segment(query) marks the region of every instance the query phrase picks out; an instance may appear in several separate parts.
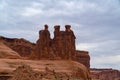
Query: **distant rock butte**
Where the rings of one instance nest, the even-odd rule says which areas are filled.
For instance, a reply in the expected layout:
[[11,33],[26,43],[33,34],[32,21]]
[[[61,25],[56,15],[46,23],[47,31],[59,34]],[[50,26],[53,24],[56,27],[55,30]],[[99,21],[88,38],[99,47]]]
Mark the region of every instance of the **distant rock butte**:
[[91,76],[93,80],[120,80],[120,71],[119,70],[111,69],[91,69],[90,72]]

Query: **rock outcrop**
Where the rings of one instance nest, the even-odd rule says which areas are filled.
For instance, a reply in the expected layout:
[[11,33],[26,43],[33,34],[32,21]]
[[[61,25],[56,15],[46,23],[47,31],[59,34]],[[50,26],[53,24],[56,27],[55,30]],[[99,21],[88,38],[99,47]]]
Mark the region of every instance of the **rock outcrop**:
[[77,50],[76,53],[77,53],[76,56],[76,61],[80,62],[81,63],[87,67],[89,70],[90,68],[90,57],[88,51],[81,51]]
[[52,39],[50,38],[50,34],[48,30],[48,25],[45,25],[45,29],[44,30],[40,30],[39,33],[39,39],[37,41],[35,52],[39,60],[40,59],[47,59],[45,58],[50,59],[65,59],[63,60],[67,59],[66,60],[70,59],[71,60],[75,60],[76,53],[75,49],[76,51],[75,46],[75,36],[73,32],[70,28],[72,26],[68,25],[65,25],[66,30],[64,31],[60,31],[60,26],[58,25],[54,26],[55,29],[54,34],[54,38]]
[[70,29],[72,27],[69,25],[65,25],[65,31],[60,31],[60,27],[61,26],[57,25],[53,27],[55,28],[54,32],[54,37],[52,42],[53,42],[52,46],[54,50],[53,50],[55,54],[61,58],[62,59],[76,60],[75,59],[76,54],[75,49],[76,51],[75,44],[75,40],[76,38],[73,31]]
[[2,43],[0,41],[0,58],[5,58],[16,59],[21,58],[19,54],[8,47]]
[[[53,79],[58,80],[84,80],[82,79],[90,80],[90,76],[88,71],[86,67],[83,65],[79,63],[74,61],[60,60],[38,60],[40,61],[34,60],[36,61],[31,60],[11,59],[0,59],[0,64],[3,64],[1,65],[0,66],[0,76],[1,74],[3,75],[2,73],[6,73],[5,75],[7,74],[11,75],[12,78],[13,76],[12,80],[36,80],[38,78],[39,78],[38,80],[55,80]],[[28,65],[30,66],[25,66]],[[23,65],[24,64],[26,65]]]
[[4,43],[7,46],[16,52],[19,53],[20,56],[25,57],[30,57],[26,59],[36,59],[43,60],[41,59],[54,60],[72,60],[77,61],[81,63],[87,67],[89,70],[90,66],[90,59],[89,55],[87,51],[80,51],[76,50],[75,44],[75,40],[76,38],[73,31],[71,29],[71,25],[65,25],[65,30],[63,31],[60,30],[60,25],[58,25],[54,26],[54,37],[55,38],[51,39],[49,30],[48,29],[48,25],[45,25],[45,29],[44,30],[40,30],[39,33],[39,38],[36,42],[35,44],[28,41],[22,38],[21,39],[13,38],[6,38],[1,36],[0,38],[0,42]]
[[36,45],[22,38],[21,39],[13,38],[8,38],[1,36],[0,37],[0,42],[4,43],[4,44],[10,48],[18,53],[19,53],[19,55],[23,57],[27,57],[30,56],[30,55],[33,51],[35,46]]
[[45,29],[44,30],[40,30],[39,33],[39,38],[36,43],[36,47],[34,53],[37,59],[48,59],[59,60],[57,59],[66,60],[74,60],[79,62],[86,66],[89,70],[90,66],[90,57],[87,51],[80,51],[76,50],[75,45],[75,40],[76,38],[73,31],[70,28],[72,27],[69,25],[65,25],[65,31],[60,31],[60,26],[58,25],[54,26],[54,37],[52,40],[50,37],[50,32],[48,30],[48,25],[45,25]]
[[32,68],[28,65],[27,65],[24,64],[20,66],[15,69],[17,70],[15,70],[10,74],[12,74],[11,78],[7,79],[10,80],[40,80],[40,77],[35,75],[35,73]]
[[52,56],[50,55],[51,53],[50,48],[51,50],[50,45],[51,38],[50,40],[50,34],[48,30],[48,26],[46,25],[45,24],[45,29],[44,30],[40,30],[39,33],[39,38],[36,43],[36,47],[35,52],[37,58],[40,59],[51,59],[49,58],[53,56],[52,54]]
[[120,80],[120,71],[113,69],[91,69],[90,72],[91,76],[93,80]]

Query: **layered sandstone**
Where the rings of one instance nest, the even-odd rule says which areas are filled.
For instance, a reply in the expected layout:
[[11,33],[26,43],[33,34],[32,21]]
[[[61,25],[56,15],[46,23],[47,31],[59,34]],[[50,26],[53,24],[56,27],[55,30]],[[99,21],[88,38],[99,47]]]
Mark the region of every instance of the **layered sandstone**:
[[58,25],[54,26],[54,37],[55,38],[51,39],[49,30],[48,29],[48,25],[45,25],[45,29],[44,30],[40,30],[39,33],[39,39],[37,40],[36,45],[35,51],[34,52],[36,56],[37,54],[36,58],[41,59],[50,59],[57,60],[55,59],[59,60],[57,59],[61,60],[59,59],[64,60],[74,60],[79,62],[86,66],[89,70],[90,67],[90,57],[88,52],[86,51],[80,51],[76,50],[75,45],[75,40],[76,38],[73,31],[70,28],[72,27],[69,25],[65,25],[65,31],[60,31],[60,26]]
[[35,46],[36,45],[22,38],[21,39],[15,38],[8,38],[1,36],[0,37],[0,42],[4,43],[4,44],[10,48],[18,53],[19,53],[20,56],[26,57],[30,56],[30,55],[33,51]]
[[0,58],[9,58],[14,59],[21,58],[19,54],[11,49],[5,45],[3,45],[5,44],[0,42]]
[[113,69],[91,69],[90,72],[91,76],[93,80],[120,80],[120,71]]
[[[59,79],[64,80],[84,80],[82,79],[90,80],[90,76],[88,71],[86,67],[83,65],[79,63],[74,61],[64,60],[33,60],[35,61],[31,60],[27,60],[15,59],[0,59],[0,64],[3,64],[1,65],[0,66],[0,77],[1,75],[3,76],[7,74],[8,75],[14,78],[12,79],[15,80],[13,79],[21,80],[25,80],[23,79],[27,80],[25,79],[34,80],[36,75],[37,78],[39,75],[39,80],[52,80],[56,79],[55,80]],[[36,74],[33,73],[35,72]],[[29,75],[27,76],[24,75]],[[12,73],[13,71],[13,75]],[[3,74],[4,72],[5,74]],[[22,65],[24,66],[21,66]],[[29,66],[26,66],[27,65]]]
[[50,32],[48,30],[48,25],[43,26],[46,28],[44,30],[40,30],[39,33],[39,38],[36,43],[36,45],[35,54],[36,54],[38,59],[60,59],[69,60],[67,59],[71,60],[75,60],[76,55],[75,42],[75,36],[73,32],[70,28],[72,26],[68,25],[65,25],[66,30],[64,31],[60,31],[60,26],[58,25],[54,26],[54,37],[52,40],[50,37]]
[[28,59],[45,59],[45,60],[47,59],[52,60],[50,59],[55,60],[74,60],[79,62],[86,66],[89,70],[90,66],[90,59],[89,55],[87,51],[80,51],[76,50],[75,45],[75,40],[76,38],[73,31],[70,28],[72,27],[69,25],[65,25],[65,29],[64,31],[60,31],[60,26],[58,25],[54,26],[54,36],[53,40],[50,36],[50,33],[48,29],[48,25],[45,25],[45,29],[39,31],[39,38],[34,45],[33,43],[32,43],[22,38],[21,39],[13,38],[6,38],[1,36],[0,38],[0,42],[2,42],[7,46],[13,50],[20,54],[20,56],[25,57],[31,57]]
[[76,61],[80,62],[81,63],[87,67],[89,70],[90,68],[90,57],[88,51],[81,51],[77,50],[76,53]]

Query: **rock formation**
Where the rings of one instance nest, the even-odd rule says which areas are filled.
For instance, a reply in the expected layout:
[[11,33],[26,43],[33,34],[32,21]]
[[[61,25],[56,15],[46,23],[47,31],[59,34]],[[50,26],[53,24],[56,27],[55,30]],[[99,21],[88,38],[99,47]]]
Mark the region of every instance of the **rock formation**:
[[39,33],[39,38],[36,43],[36,44],[30,42],[22,38],[21,39],[13,38],[8,38],[0,36],[0,42],[4,43],[5,45],[13,50],[18,53],[19,53],[20,56],[25,57],[31,57],[28,59],[39,59],[60,60],[60,59],[63,60],[74,60],[79,62],[86,66],[89,70],[90,66],[90,59],[89,55],[87,51],[80,51],[76,50],[75,45],[75,40],[76,38],[73,31],[70,28],[72,27],[69,25],[65,25],[65,29],[64,31],[60,31],[60,25],[55,25],[54,28],[54,37],[52,40],[50,37],[50,33],[48,29],[48,25],[45,25],[45,26],[44,30],[40,30]]
[[[3,64],[1,65],[0,66],[0,80],[7,80],[8,78],[12,78],[9,80],[15,80],[21,78],[20,80],[54,80],[52,79],[59,80],[83,80],[91,80],[91,78],[92,76],[92,80],[120,80],[120,71],[112,69],[90,69],[90,59],[89,52],[87,51],[82,51],[76,50],[75,44],[75,40],[76,38],[73,31],[70,28],[72,27],[69,25],[65,25],[65,29],[64,31],[60,31],[60,25],[58,25],[54,26],[54,37],[52,40],[50,37],[50,33],[48,29],[48,25],[45,25],[45,29],[39,31],[39,38],[36,43],[36,44],[30,42],[22,38],[21,39],[13,38],[7,38],[0,36],[0,64]],[[39,59],[39,61],[37,60],[21,60],[24,59],[33,59],[33,56],[35,59]],[[21,66],[20,65],[24,63],[25,64],[31,65],[29,66],[25,65]],[[29,58],[21,58],[23,57],[31,57]],[[90,77],[89,72],[90,71],[91,77]],[[10,73],[13,72],[13,74]]]
[[91,69],[90,72],[91,76],[93,80],[120,80],[120,71],[113,69]]
[[77,53],[76,56],[76,61],[80,62],[81,63],[87,67],[89,70],[90,68],[90,57],[88,51],[81,51],[77,50],[76,53]]
[[34,53],[37,59],[52,59],[57,60],[55,59],[59,60],[57,59],[68,60],[74,60],[79,62],[86,66],[89,70],[90,66],[90,57],[87,51],[80,51],[76,50],[75,45],[75,40],[76,38],[73,31],[70,28],[72,27],[69,25],[65,25],[65,31],[60,31],[60,25],[55,25],[54,28],[54,37],[52,40],[50,37],[50,32],[48,30],[48,25],[43,26],[46,28],[44,30],[40,30],[39,33],[39,38],[36,43],[36,47]]
[[0,58],[5,58],[16,59],[21,58],[19,54],[11,49],[5,45],[3,45],[5,44],[0,42]]
[[[86,67],[80,63],[79,62],[63,60],[38,60],[40,61],[34,60],[28,60],[16,59],[18,60],[14,59],[0,59],[0,64],[3,64],[1,65],[0,66],[0,78],[1,80],[1,75],[3,76],[7,74],[11,75],[11,79],[9,80],[38,80],[36,79],[41,80],[83,80],[87,79],[85,80],[90,80],[90,75]],[[3,74],[4,73],[6,74]]]
[[36,44],[30,42],[22,38],[21,39],[13,38],[7,38],[0,36],[0,42],[4,43],[7,46],[16,52],[19,53],[20,56],[25,57],[29,57],[30,55],[30,59],[44,59],[61,60],[59,59],[64,60],[74,60],[79,62],[86,66],[89,70],[90,66],[90,59],[89,55],[87,51],[80,51],[76,50],[75,45],[75,40],[76,38],[73,31],[69,28],[71,28],[71,25],[65,25],[65,30],[63,31],[60,30],[60,25],[55,25],[54,28],[54,37],[52,40],[50,37],[50,33],[48,29],[48,25],[45,25],[45,26],[44,30],[40,30],[39,33],[39,38],[36,43]]
[[55,29],[54,34],[54,38],[52,39],[50,38],[50,34],[48,30],[48,25],[45,25],[45,29],[44,30],[40,30],[39,33],[39,40],[38,38],[35,51],[36,55],[37,53],[38,59],[45,59],[43,58],[52,59],[57,59],[55,58],[62,59],[66,59],[75,60],[76,53],[75,49],[76,51],[75,46],[75,36],[73,32],[70,28],[72,26],[68,25],[65,25],[66,30],[64,31],[60,31],[60,26],[58,25],[54,26]]
[[37,56],[38,59],[48,59],[46,58],[50,59],[48,58],[53,56],[50,56],[50,43],[51,39],[50,38],[50,34],[48,30],[48,25],[45,25],[45,29],[44,30],[40,30],[39,33],[39,39],[37,40],[35,52]]
[[33,51],[35,46],[36,45],[22,38],[21,39],[13,38],[7,38],[0,36],[0,42],[4,43],[4,44],[10,48],[18,53],[19,53],[19,55],[23,57],[27,57],[30,56],[30,55]]
[[53,27],[55,28],[54,34],[53,43],[53,48],[55,49],[54,53],[55,53],[63,59],[69,59],[74,60],[75,58],[76,53],[75,52],[76,48],[75,50],[75,39],[76,39],[74,34],[72,30],[69,28],[72,26],[68,25],[65,25],[66,30],[64,31],[60,31],[60,26],[58,25]]
[[7,80],[40,80],[39,76],[35,76],[35,73],[32,68],[28,65],[23,64],[23,65],[20,66],[16,68],[17,69],[12,72],[12,77]]

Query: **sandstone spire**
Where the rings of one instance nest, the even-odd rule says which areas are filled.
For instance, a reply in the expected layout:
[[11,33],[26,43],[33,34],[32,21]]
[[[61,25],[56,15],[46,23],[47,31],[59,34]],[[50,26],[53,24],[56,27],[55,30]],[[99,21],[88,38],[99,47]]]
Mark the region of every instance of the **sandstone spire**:
[[49,59],[53,59],[51,58],[56,59],[69,59],[74,60],[75,58],[76,51],[74,50],[76,50],[75,47],[75,36],[73,32],[70,28],[71,26],[69,25],[65,25],[65,29],[67,30],[63,31],[60,31],[60,25],[55,25],[54,28],[54,38],[52,39],[50,38],[50,34],[48,30],[48,25],[43,26],[46,28],[44,30],[40,30],[39,33],[39,38],[36,45],[36,53],[38,57],[38,59],[47,59],[45,58]]
[[37,41],[36,48],[36,52],[38,59],[44,58],[48,58],[49,57],[50,49],[50,39],[51,41],[50,36],[50,32],[48,30],[48,25],[44,25],[44,30],[40,30],[39,33],[39,39]]

